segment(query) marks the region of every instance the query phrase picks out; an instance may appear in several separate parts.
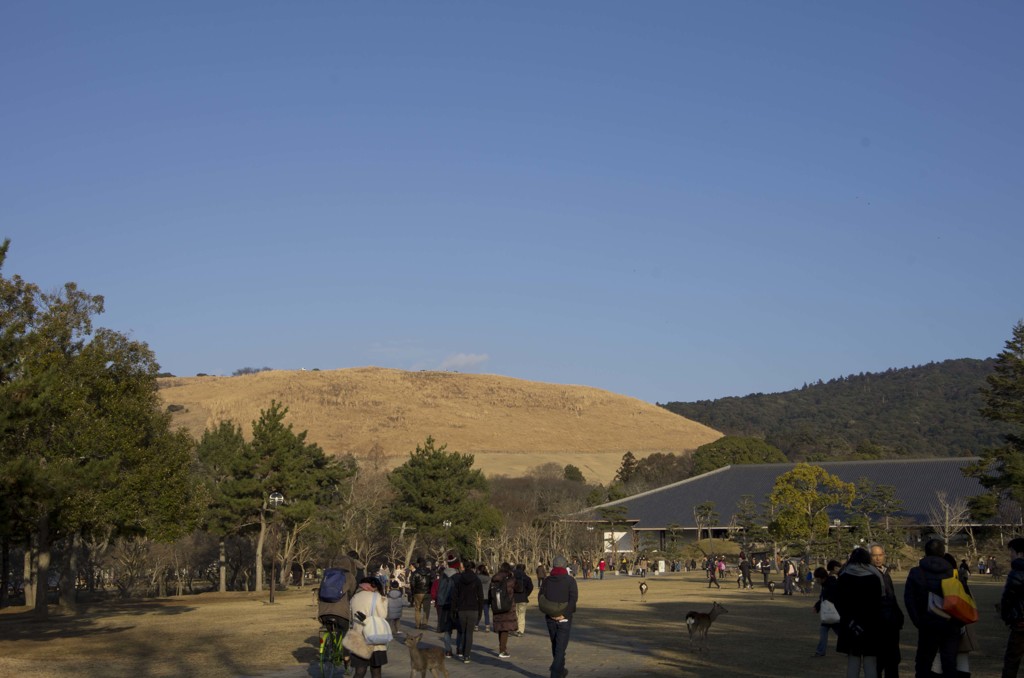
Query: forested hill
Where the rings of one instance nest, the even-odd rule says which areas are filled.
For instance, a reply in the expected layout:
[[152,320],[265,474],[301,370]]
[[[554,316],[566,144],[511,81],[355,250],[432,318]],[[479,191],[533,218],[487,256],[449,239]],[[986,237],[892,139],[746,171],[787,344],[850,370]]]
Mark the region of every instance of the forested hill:
[[781,449],[790,460],[859,459],[899,457],[939,457],[977,454],[982,448],[999,442],[1000,429],[977,413],[982,402],[979,391],[993,367],[994,360],[960,359],[914,367],[837,378],[788,392],[731,397],[712,401],[670,402],[662,407],[729,435],[759,436]]

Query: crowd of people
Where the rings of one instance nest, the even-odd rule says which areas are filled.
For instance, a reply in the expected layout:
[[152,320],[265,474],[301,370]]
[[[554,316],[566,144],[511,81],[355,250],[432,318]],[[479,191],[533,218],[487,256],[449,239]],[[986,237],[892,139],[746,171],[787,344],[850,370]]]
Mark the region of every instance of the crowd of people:
[[[443,643],[445,657],[471,664],[476,631],[493,632],[497,637],[499,659],[511,659],[509,639],[526,634],[526,611],[536,587],[525,565],[503,562],[492,576],[486,566],[449,552],[441,565],[433,565],[421,557],[406,570],[400,564],[391,569],[384,562],[374,574],[366,574],[366,568],[353,551],[340,559],[339,568],[346,574],[344,588],[337,600],[317,602],[319,619],[333,618],[343,633],[347,665],[352,667],[354,678],[363,678],[369,670],[371,678],[380,678],[383,666],[388,663],[387,646],[368,642],[362,632],[367,617],[375,616],[387,620],[395,637],[400,633],[398,623],[405,607],[413,607],[415,629],[428,629],[432,612]],[[578,596],[576,581],[565,558],[557,555],[552,559],[550,568],[539,562],[534,572],[537,578],[538,600],[552,648],[551,678],[565,678],[565,658]]]
[[[942,600],[951,593],[944,587],[953,579],[971,606],[969,580],[975,571],[965,559],[958,561],[938,538],[925,542],[923,558],[907,573],[901,609],[883,545],[856,546],[844,563],[833,560],[809,573],[806,562],[740,555],[735,566],[739,588],[753,588],[753,573],[760,572],[767,587],[772,569],[783,575],[785,594],[812,578],[819,593],[813,609],[819,616],[819,641],[812,657],[826,656],[830,635],[836,635],[836,652],[847,655],[847,678],[897,678],[901,661],[900,636],[908,619],[917,632],[914,668],[915,678],[969,678],[971,653],[977,646],[972,623],[946,611]],[[491,632],[497,636],[499,659],[511,658],[510,637],[522,637],[526,631],[526,610],[536,589],[552,651],[551,678],[565,678],[565,656],[578,596],[574,571],[588,578],[588,572],[602,578],[608,566],[603,558],[591,566],[559,556],[535,567],[537,586],[524,564],[502,563],[492,576],[486,567],[451,553],[437,567],[421,558],[407,568],[382,566],[368,576],[354,552],[342,558],[339,567],[349,574],[340,601],[320,602],[319,614],[342,618],[345,632],[370,615],[388,619],[395,636],[404,606],[413,607],[415,629],[427,629],[433,612],[446,657],[471,663],[476,631]],[[1002,621],[1010,628],[1003,661],[1002,678],[1016,677],[1024,654],[1024,537],[1008,543],[1011,565],[999,606]],[[387,646],[367,642],[357,633],[346,633],[346,644],[355,678],[369,675],[379,678],[387,659]],[[709,556],[702,564],[710,586],[719,584],[729,568],[724,556]],[[651,562],[640,556],[626,572],[647,577]],[[993,558],[982,558],[977,573],[992,574]],[[682,565],[696,570],[697,562]]]

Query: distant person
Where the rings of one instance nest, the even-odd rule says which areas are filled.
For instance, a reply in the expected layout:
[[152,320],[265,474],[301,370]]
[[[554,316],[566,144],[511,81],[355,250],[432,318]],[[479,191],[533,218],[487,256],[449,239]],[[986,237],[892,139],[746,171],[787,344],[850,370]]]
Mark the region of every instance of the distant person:
[[530,596],[534,589],[534,584],[527,572],[524,564],[520,563],[515,566],[514,573],[516,580],[514,599],[517,617],[517,625],[516,636],[520,637],[524,635],[526,627],[526,611]]
[[399,630],[399,624],[405,603],[405,598],[403,594],[400,582],[396,579],[391,581],[389,590],[387,594],[387,619],[392,629],[392,635],[397,637]]
[[483,614],[482,625],[479,630],[489,631],[491,623],[491,615],[489,601],[490,582],[492,578],[485,564],[480,564],[477,568],[477,575],[481,582],[484,597],[483,604]]
[[739,568],[741,575],[741,587],[748,589],[752,589],[753,587],[751,577],[751,567],[750,563],[745,556],[741,556],[739,563]]
[[452,613],[456,616],[459,633],[457,653],[462,659],[464,663],[470,663],[473,643],[474,631],[482,616],[484,594],[480,580],[471,561],[465,559],[461,560],[462,572],[455,577],[454,586],[452,594]]
[[790,558],[783,562],[783,595],[793,595],[794,582],[797,576],[797,570],[796,566]]
[[[819,586],[819,597],[814,606],[814,611],[820,615],[822,603],[827,601],[836,606],[837,600],[838,571],[839,567],[838,561],[829,561],[829,568],[818,567],[814,572],[814,577]],[[825,623],[819,621],[819,641],[813,656],[818,657],[826,657],[829,632],[839,633],[839,622]],[[835,570],[832,569],[835,564]]]
[[599,579],[602,580],[604,579],[605,569],[606,571],[607,565],[605,559],[601,558],[598,563],[597,567],[599,574]]
[[[508,612],[494,612],[492,622],[492,630],[498,634],[499,648],[498,658],[505,659],[511,656],[508,650],[508,638],[510,634],[518,632],[518,617],[515,603]],[[519,584],[512,567],[509,563],[503,562],[491,581],[491,587],[502,587],[506,593],[514,602]]]
[[1010,629],[1003,660],[1002,678],[1016,678],[1024,652],[1024,538],[1019,537],[1010,541],[1007,545],[1011,562],[1011,568],[1002,592],[1000,604],[1000,614],[1003,621]]
[[569,673],[565,667],[565,656],[570,637],[572,617],[576,609],[578,590],[576,581],[567,572],[567,560],[561,556],[556,556],[552,561],[552,569],[550,575],[540,584],[540,595],[543,595],[545,600],[555,604],[564,603],[564,610],[557,615],[544,614],[551,643],[553,661],[550,668],[550,678],[564,678]]
[[410,578],[410,588],[412,596],[412,605],[414,609],[415,624],[417,629],[425,629],[429,625],[429,621],[431,605],[430,592],[434,579],[434,575],[422,557],[416,563],[415,569]]

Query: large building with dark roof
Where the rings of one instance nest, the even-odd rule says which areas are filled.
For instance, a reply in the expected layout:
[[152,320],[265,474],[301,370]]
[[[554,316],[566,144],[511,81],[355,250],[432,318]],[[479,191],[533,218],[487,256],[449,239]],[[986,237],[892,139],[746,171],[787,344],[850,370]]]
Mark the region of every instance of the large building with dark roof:
[[[581,514],[581,520],[600,524],[603,509],[625,506],[623,521],[635,532],[654,532],[663,545],[667,532],[696,535],[694,507],[711,500],[718,515],[717,524],[709,526],[721,534],[732,528],[733,516],[741,499],[748,494],[759,505],[765,503],[778,477],[794,468],[794,463],[733,465],[649,491],[589,508]],[[938,507],[938,492],[944,492],[946,501],[967,500],[986,491],[976,479],[964,476],[961,469],[978,458],[943,458],[937,459],[822,462],[813,463],[844,481],[855,484],[863,477],[875,484],[892,486],[904,509],[896,516],[915,525],[927,526],[931,521],[929,512]],[[829,509],[829,520],[845,521],[846,515],[841,506]]]

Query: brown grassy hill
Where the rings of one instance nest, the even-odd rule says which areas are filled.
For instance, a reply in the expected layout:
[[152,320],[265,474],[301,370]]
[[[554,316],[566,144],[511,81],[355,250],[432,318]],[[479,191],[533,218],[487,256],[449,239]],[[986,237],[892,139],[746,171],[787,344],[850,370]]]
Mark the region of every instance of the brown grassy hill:
[[475,454],[476,466],[488,474],[520,475],[547,461],[579,466],[588,480],[606,482],[612,479],[627,449],[639,458],[654,452],[685,452],[722,437],[719,432],[640,400],[589,387],[552,384],[488,375],[426,371],[416,372],[369,367],[327,371],[271,371],[235,377],[160,378],[161,395],[167,404],[185,407],[174,414],[176,425],[187,427],[198,439],[204,430],[227,418],[241,425],[248,436],[252,423],[274,398],[289,408],[287,420],[297,431],[308,430],[308,440],[317,443],[329,454],[353,453],[358,459],[378,445],[391,466],[401,464],[429,434],[452,451]]

